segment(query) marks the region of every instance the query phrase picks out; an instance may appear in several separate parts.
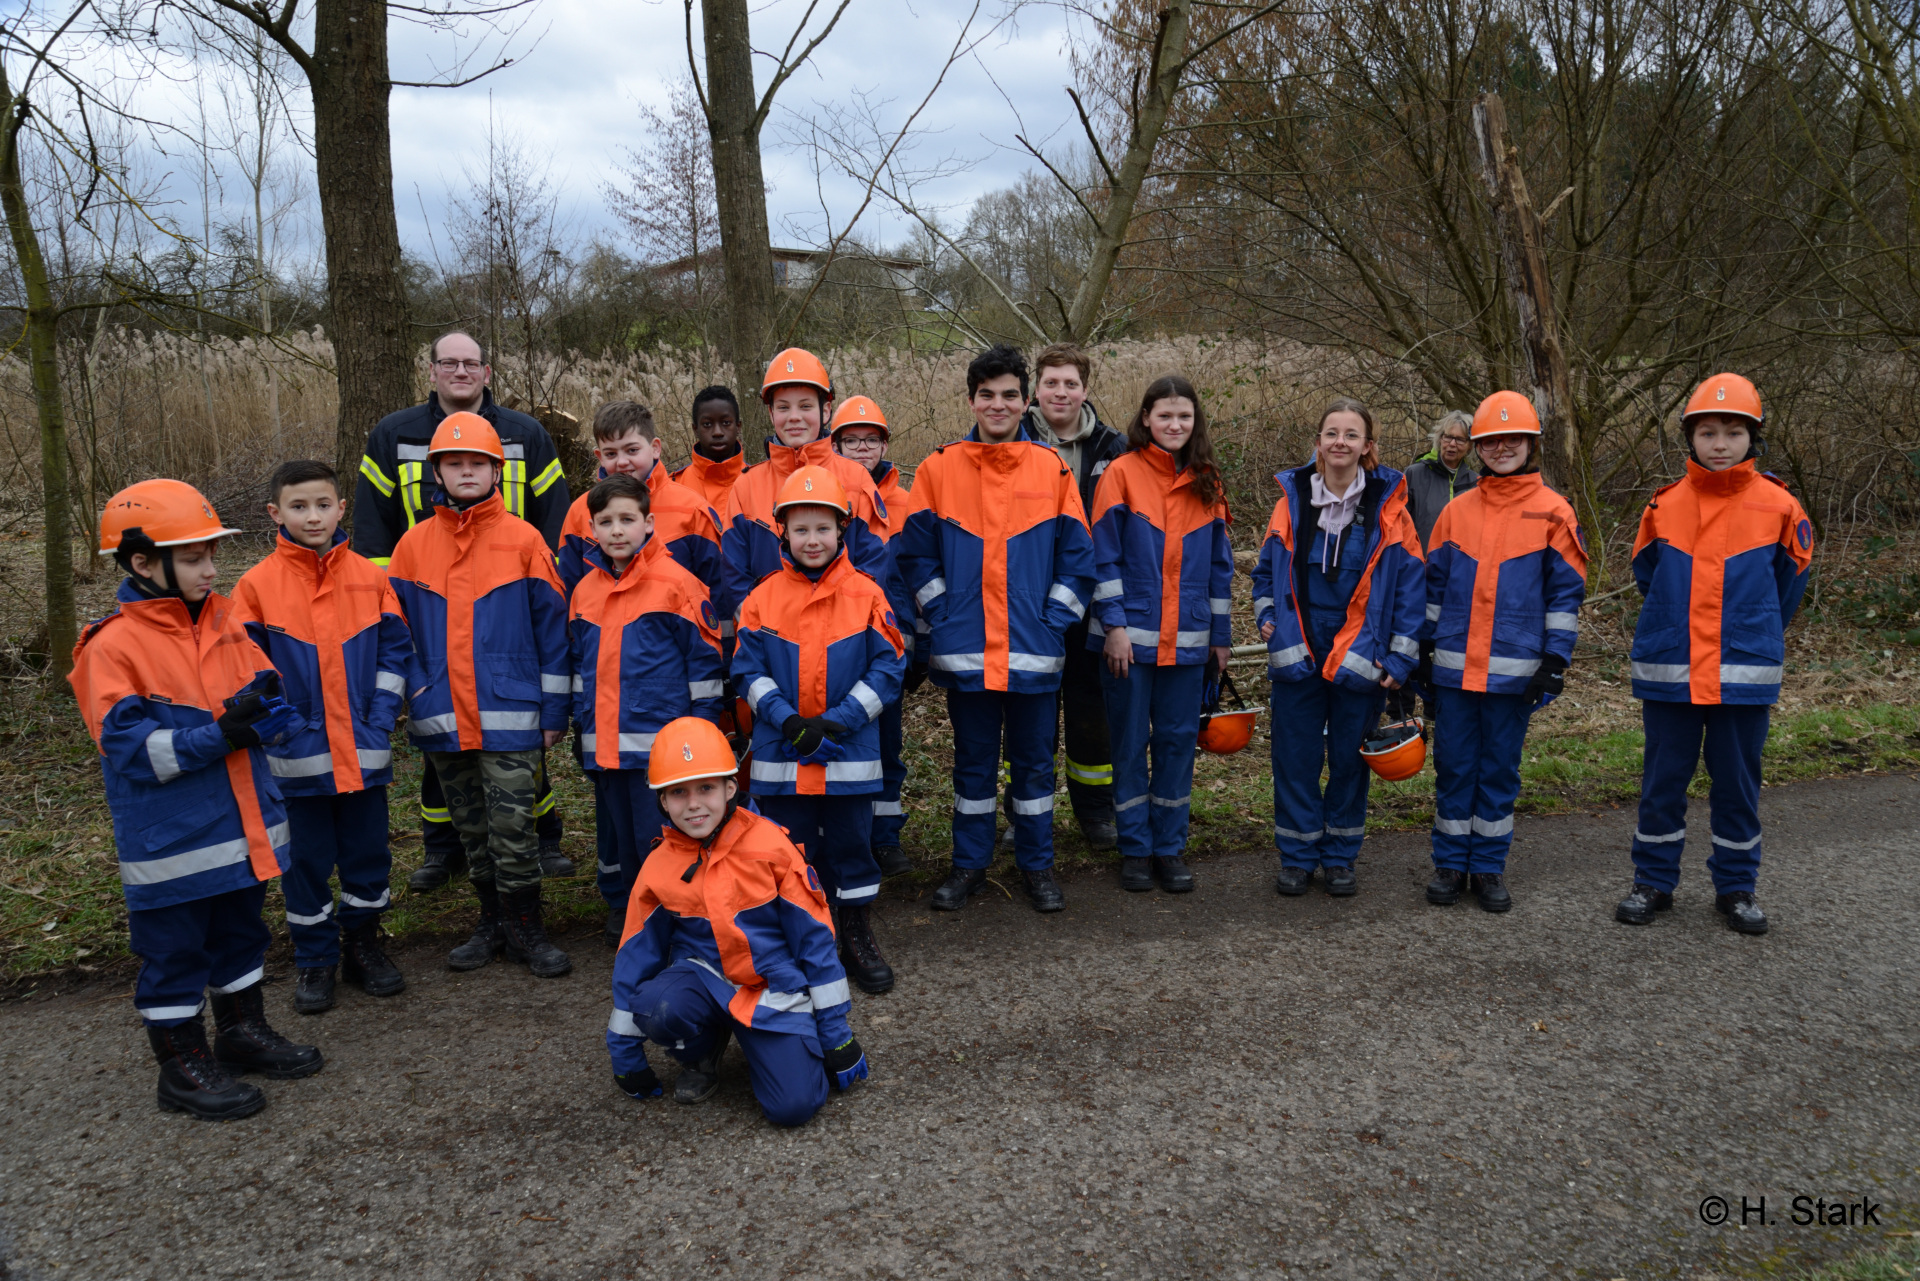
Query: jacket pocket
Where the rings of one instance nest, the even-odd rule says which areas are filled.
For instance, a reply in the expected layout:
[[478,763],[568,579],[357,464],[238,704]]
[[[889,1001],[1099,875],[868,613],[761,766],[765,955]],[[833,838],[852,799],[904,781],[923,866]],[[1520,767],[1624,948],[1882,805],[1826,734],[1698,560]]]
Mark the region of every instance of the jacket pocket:
[[1776,618],[1766,618],[1756,621],[1738,621],[1722,618],[1723,652],[1728,660],[1753,659],[1769,665],[1779,665],[1784,659],[1784,639]]
[[491,688],[496,697],[504,700],[529,703],[539,703],[542,697],[541,688],[537,681],[527,679],[524,672],[535,663],[531,657],[497,656],[490,660]]
[[176,847],[197,848],[210,842],[200,838],[214,828],[229,811],[218,791],[227,791],[228,783],[225,767],[217,765],[185,776],[151,799],[152,808],[160,813],[150,822],[142,824],[139,830],[145,853],[157,855]]
[[1688,628],[1678,625],[1663,625],[1647,626],[1644,614],[1641,623],[1637,628],[1630,654],[1631,659],[1649,661],[1673,661],[1677,651],[1679,661],[1685,661],[1689,648]]

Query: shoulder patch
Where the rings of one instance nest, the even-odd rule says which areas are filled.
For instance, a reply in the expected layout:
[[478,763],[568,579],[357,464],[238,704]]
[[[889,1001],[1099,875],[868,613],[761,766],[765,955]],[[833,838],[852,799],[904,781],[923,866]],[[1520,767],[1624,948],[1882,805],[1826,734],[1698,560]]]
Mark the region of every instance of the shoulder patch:
[[1796,534],[1800,546],[1803,551],[1810,550],[1812,541],[1812,531],[1810,520],[1804,518],[1798,523]]
[[822,887],[814,867],[809,864],[806,868],[806,878],[809,888],[817,892],[823,892]]

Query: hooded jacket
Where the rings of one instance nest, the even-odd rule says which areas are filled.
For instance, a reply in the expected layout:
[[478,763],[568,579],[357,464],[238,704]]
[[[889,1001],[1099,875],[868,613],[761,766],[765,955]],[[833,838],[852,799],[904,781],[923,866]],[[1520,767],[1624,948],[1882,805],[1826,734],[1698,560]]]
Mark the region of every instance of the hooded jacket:
[[265,748],[269,768],[285,796],[321,796],[347,794],[392,782],[391,735],[406,700],[414,659],[412,640],[386,572],[351,550],[340,532],[329,550],[319,554],[291,540],[282,530],[273,553],[245,573],[234,588],[234,605],[250,636],[281,674],[284,696],[306,719],[283,743]]
[[1110,464],[1128,451],[1129,443],[1126,436],[1100,420],[1092,403],[1089,399],[1081,405],[1081,429],[1072,442],[1063,442],[1046,421],[1036,405],[1030,405],[1023,416],[1021,426],[1028,436],[1051,449],[1070,465],[1084,512],[1093,512],[1098,484]]
[[1108,467],[1097,489],[1092,531],[1096,576],[1087,648],[1102,650],[1108,630],[1126,627],[1132,642],[1133,661],[1150,665],[1205,664],[1211,647],[1231,645],[1231,589],[1234,567],[1227,529],[1228,513],[1224,502],[1203,505],[1194,490],[1191,469],[1176,469],[1173,456],[1155,444],[1123,454]]
[[123,582],[115,612],[85,628],[76,646],[69,680],[85,723],[99,750],[125,901],[130,911],[157,909],[246,888],[278,875],[288,866],[289,831],[284,806],[262,749],[232,750],[217,722],[225,701],[272,667],[264,653],[250,640],[230,599],[210,593],[195,623],[181,599],[150,599]]

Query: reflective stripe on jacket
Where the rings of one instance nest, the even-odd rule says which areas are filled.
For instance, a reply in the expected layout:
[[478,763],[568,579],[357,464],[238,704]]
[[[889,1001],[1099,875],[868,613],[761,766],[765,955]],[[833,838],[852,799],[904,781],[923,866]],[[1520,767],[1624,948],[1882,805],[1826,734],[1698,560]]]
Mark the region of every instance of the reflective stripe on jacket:
[[843,532],[846,550],[855,567],[885,586],[893,573],[887,547],[888,516],[867,469],[833,451],[830,442],[823,438],[796,449],[772,440],[768,441],[768,461],[746,468],[730,492],[722,523],[722,546],[726,578],[724,599],[735,611],[758,582],[782,568],[781,536],[773,515],[774,501],[787,478],[801,466],[812,465],[828,468],[845,489],[852,508],[852,518]]
[[507,514],[497,492],[463,512],[444,506],[403,536],[390,565],[391,580],[413,637],[421,685],[411,693],[409,733],[422,751],[517,751],[542,747],[544,730],[565,731],[572,702],[564,594],[550,553],[534,527]]
[[1586,561],[1583,536],[1570,504],[1536,474],[1499,476],[1491,474],[1443,508],[1434,527],[1426,568],[1428,636],[1434,641],[1433,678],[1437,684],[1474,692],[1523,694],[1546,653],[1570,664],[1578,632],[1578,611],[1584,598]]
[[[1373,691],[1385,674],[1404,684],[1419,661],[1419,637],[1425,622],[1425,587],[1421,549],[1406,506],[1404,478],[1391,468],[1381,467],[1368,474],[1360,506],[1344,536],[1365,535],[1368,555],[1365,569],[1349,603],[1346,621],[1317,669],[1324,678],[1358,691]],[[1281,489],[1252,579],[1256,626],[1272,622],[1276,629],[1267,643],[1271,680],[1300,681],[1317,670],[1306,630],[1304,592],[1296,589],[1297,575],[1303,570],[1318,517],[1310,502],[1313,464],[1279,473],[1275,478]]]
[[569,628],[573,677],[573,718],[579,728],[585,769],[646,769],[655,733],[673,719],[690,715],[716,721],[722,706],[725,678],[718,622],[703,584],[674,559],[656,534],[616,578],[597,544],[586,551],[585,574],[573,595]]
[[736,446],[735,453],[717,462],[695,451],[688,463],[671,473],[671,479],[692,491],[717,512],[725,513],[730,492],[744,469],[744,449]]
[[[664,467],[656,463],[645,480],[649,493],[649,512],[654,522],[653,540],[661,543],[671,557],[703,584],[718,614],[729,619],[732,612],[722,607],[724,583],[718,513],[695,493],[670,479]],[[585,552],[595,544],[585,493],[574,500],[566,515],[556,565],[565,590],[570,595],[586,573]],[[598,479],[607,478],[603,468]]]
[[266,748],[268,765],[285,796],[322,796],[349,793],[392,782],[391,735],[405,702],[414,660],[411,638],[386,572],[352,551],[339,533],[332,548],[320,555],[290,540],[282,530],[275,551],[241,577],[234,590],[234,604],[251,637],[281,674],[285,697],[306,719],[283,744]]
[[1092,531],[1096,575],[1087,648],[1102,650],[1108,629],[1126,627],[1133,645],[1133,661],[1149,665],[1205,664],[1211,647],[1231,645],[1231,587],[1234,567],[1227,529],[1228,513],[1224,502],[1202,505],[1191,484],[1191,469],[1176,471],[1173,456],[1155,444],[1127,452],[1108,466],[1096,492]]
[[1633,694],[1640,699],[1701,704],[1772,704],[1778,700],[1784,662],[1784,631],[1802,598],[1812,557],[1813,529],[1802,507],[1780,481],[1759,473],[1751,459],[1716,474],[1689,460],[1685,478],[1657,491],[1642,515],[1632,562],[1636,583],[1645,598],[1631,651]]
[[130,584],[121,584],[116,612],[86,628],[76,646],[69,679],[90,734],[99,748],[123,890],[129,910],[150,910],[226,893],[278,876],[287,866],[289,833],[282,799],[261,748],[233,751],[217,723],[224,702],[272,666],[250,639],[229,599],[209,594],[196,625],[180,599],[144,599]]
[[734,810],[704,846],[669,825],[644,862],[629,900],[623,935],[613,966],[613,1008],[606,1037],[617,1073],[639,1069],[643,1055],[636,1000],[639,987],[672,964],[691,968],[736,1021],[759,1030],[800,1035],[816,1053],[849,1040],[850,989],[839,956],[827,903],[815,873],[779,826],[744,807]]
[[[736,688],[754,713],[751,789],[757,795],[839,795],[877,793],[883,786],[878,719],[885,707],[897,701],[906,665],[905,647],[893,612],[880,585],[851,566],[843,550],[815,583],[790,563],[760,583],[742,606],[732,669]],[[846,732],[835,739],[841,754],[823,763],[800,763],[783,754],[781,727],[787,717],[828,717]]]
[[927,651],[915,654],[941,688],[1039,693],[1058,689],[1065,663],[1064,633],[1085,616],[1094,573],[1091,539],[1073,476],[1052,451],[1022,435],[998,445],[980,441],[976,430],[962,441],[943,446],[916,468],[913,493],[920,508],[909,516],[896,553],[905,585],[927,626]]

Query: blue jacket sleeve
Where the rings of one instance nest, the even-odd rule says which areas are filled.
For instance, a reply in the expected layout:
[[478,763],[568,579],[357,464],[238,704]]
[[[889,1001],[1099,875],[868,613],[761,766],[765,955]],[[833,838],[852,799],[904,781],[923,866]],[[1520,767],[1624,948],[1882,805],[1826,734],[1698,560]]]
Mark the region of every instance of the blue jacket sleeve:
[[[757,582],[750,573],[751,555],[750,522],[745,515],[735,516],[731,525],[722,532],[722,548],[724,601],[732,611],[732,617],[722,614],[723,620],[731,622]],[[716,613],[720,612],[722,600],[715,598]]]
[[145,701],[136,695],[121,699],[102,720],[99,746],[110,767],[119,775],[136,781],[167,784],[184,775],[221,762],[233,751],[216,722],[192,727],[169,729],[147,715]]
[[789,952],[806,983],[813,1003],[816,1033],[823,1049],[839,1047],[852,1037],[848,1017],[851,1008],[850,987],[839,957],[834,932],[784,893],[778,900],[779,917]]
[[879,717],[886,707],[898,701],[907,663],[905,651],[897,647],[875,619],[870,624],[864,637],[869,658],[867,668],[846,697],[827,713],[827,718],[849,730],[853,730]]
[[680,647],[685,659],[689,690],[690,706],[689,714],[716,723],[725,705],[725,689],[727,670],[719,649],[692,621],[683,617],[676,620],[677,629],[681,634]]
[[420,683],[414,679],[416,660],[410,632],[403,618],[396,613],[383,613],[377,628],[376,689],[371,705],[369,719],[374,727],[388,733],[392,731],[407,700],[408,691]]
[[585,576],[588,567],[585,560],[586,542],[573,535],[562,535],[556,557],[555,566],[564,587],[566,596],[569,600],[580,582]]
[[658,905],[646,890],[636,887],[633,896],[645,914],[641,927],[623,940],[615,958],[612,985],[613,1006],[606,1038],[615,1073],[623,1075],[647,1066],[644,1050],[644,1038],[638,1020],[638,988],[667,966],[673,928],[671,915]]
[[529,583],[532,597],[533,631],[539,664],[542,695],[541,728],[548,731],[564,731],[568,728],[571,709],[571,669],[567,636],[567,604],[562,594],[544,579],[530,579]]
[[744,627],[737,631],[731,670],[735,687],[746,700],[755,718],[778,727],[789,717],[799,713],[771,675],[764,653],[762,640],[757,629]]
[[1386,674],[1402,685],[1410,678],[1419,661],[1419,638],[1425,626],[1427,596],[1424,561],[1396,544],[1383,553],[1381,569],[1391,571],[1390,627],[1389,642],[1382,664]]
[[1276,621],[1275,596],[1275,580],[1276,558],[1285,554],[1285,549],[1278,537],[1270,536],[1264,542],[1251,575],[1251,580],[1256,628]]
[[[941,560],[941,537],[938,517],[929,509],[923,508],[910,515],[902,530],[891,543],[903,591],[913,604],[917,637],[928,637],[943,603],[946,588]],[[924,666],[931,655],[926,645],[916,644],[915,662]]]
[[1092,538],[1086,524],[1076,514],[1064,513],[1055,519],[1053,583],[1049,591],[1045,615],[1048,626],[1062,634],[1083,619],[1093,591],[1095,572]]
[[1790,623],[1797,612],[1807,586],[1811,566],[1804,570],[1798,568],[1792,556],[1782,547],[1776,550],[1776,580],[1778,585],[1780,616],[1783,629]]
[[1235,569],[1226,521],[1217,517],[1212,525],[1213,549],[1210,579],[1210,604],[1213,631],[1212,644],[1216,647],[1229,647],[1232,643],[1232,585]]
[[1578,614],[1585,596],[1585,579],[1557,549],[1550,546],[1541,552],[1544,561],[1543,586],[1545,614],[1544,648],[1546,652],[1557,656],[1565,663],[1571,663],[1578,635]]
[[1124,594],[1124,555],[1126,524],[1132,515],[1123,502],[1115,502],[1104,511],[1092,530],[1091,541],[1095,569],[1092,593],[1092,609],[1106,631],[1123,630],[1127,625]]

